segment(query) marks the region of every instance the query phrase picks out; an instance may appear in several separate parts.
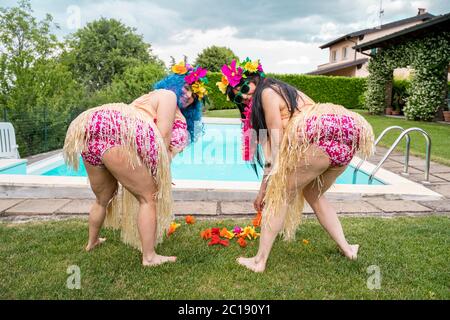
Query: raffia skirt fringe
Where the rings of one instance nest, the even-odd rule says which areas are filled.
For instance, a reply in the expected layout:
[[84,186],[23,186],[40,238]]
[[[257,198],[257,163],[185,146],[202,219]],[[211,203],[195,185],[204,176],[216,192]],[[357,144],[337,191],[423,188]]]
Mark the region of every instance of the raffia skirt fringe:
[[[121,146],[126,154],[129,161],[129,165],[133,168],[143,165],[147,167],[149,174],[152,175],[151,167],[139,156],[136,141],[136,125],[143,122],[150,125],[153,131],[158,149],[158,154],[156,174],[153,176],[156,182],[157,190],[155,197],[157,204],[157,243],[161,243],[173,219],[172,206],[172,198],[170,164],[168,153],[160,133],[153,120],[137,109],[129,105],[120,103],[115,103],[101,106],[87,110],[78,116],[71,124],[67,132],[63,150],[63,154],[66,164],[78,171],[80,155],[87,148],[87,144],[90,138],[88,129],[93,113],[104,110],[112,110],[119,111],[127,119],[117,124],[116,131],[107,133],[115,135],[114,139],[121,142]],[[142,249],[137,223],[138,219],[139,205],[138,201],[127,189],[120,186],[118,191],[108,205],[105,226],[117,230],[121,230],[121,237],[123,242],[139,250]],[[143,131],[150,130],[146,125]]]
[[[265,205],[262,222],[264,227],[270,228],[270,222],[272,217],[278,214],[283,206],[288,205],[286,218],[281,233],[284,239],[289,241],[295,239],[295,234],[298,227],[301,222],[304,204],[303,191],[296,192],[295,198],[289,198],[286,186],[288,178],[301,160],[308,162],[305,153],[312,144],[317,144],[320,138],[322,127],[322,121],[315,121],[314,134],[314,138],[311,140],[306,131],[307,125],[307,120],[313,117],[320,119],[321,116],[330,114],[337,115],[344,115],[352,117],[359,132],[352,142],[352,152],[357,152],[364,160],[374,153],[375,149],[374,144],[374,136],[372,127],[361,115],[346,109],[342,106],[328,103],[326,104],[316,104],[310,107],[306,107],[297,115],[290,120],[284,134],[277,159],[273,169],[268,178],[268,184],[265,199]],[[320,176],[315,180],[320,189],[323,184]]]

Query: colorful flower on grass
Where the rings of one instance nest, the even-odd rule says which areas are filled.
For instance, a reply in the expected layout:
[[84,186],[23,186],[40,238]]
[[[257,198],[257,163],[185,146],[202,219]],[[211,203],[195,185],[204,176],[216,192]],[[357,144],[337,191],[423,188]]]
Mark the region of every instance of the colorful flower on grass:
[[213,234],[213,235],[210,242],[209,241],[208,246],[221,245],[227,247],[229,246],[229,240],[222,240],[218,234]]
[[303,238],[303,243],[304,245],[308,245],[310,242],[308,240],[304,239]]
[[223,228],[220,233],[220,236],[224,238],[230,239],[230,240],[234,238],[235,236],[235,234],[234,233],[229,231],[227,228]]
[[194,217],[190,215],[189,215],[187,216],[186,216],[185,220],[187,224],[191,224],[189,225],[195,224],[196,220],[195,217]]
[[201,235],[200,233],[202,239],[207,240],[211,239],[212,235],[211,229],[208,229],[203,231],[202,230]]
[[182,225],[180,224],[178,224],[174,222],[170,225],[167,235],[170,236]]
[[254,218],[252,223],[255,228],[259,227],[261,226],[262,216],[262,212],[258,212],[255,218]]
[[239,238],[239,240],[237,241],[239,245],[243,248],[245,248],[247,246],[247,242],[246,241],[244,238]]
[[260,236],[259,235],[256,231],[254,227],[251,227],[249,226],[245,228],[244,229],[240,235],[238,235],[242,238],[248,238],[249,240],[256,239]]
[[233,233],[237,236],[239,236],[242,232],[242,228],[238,226],[237,226],[233,229]]

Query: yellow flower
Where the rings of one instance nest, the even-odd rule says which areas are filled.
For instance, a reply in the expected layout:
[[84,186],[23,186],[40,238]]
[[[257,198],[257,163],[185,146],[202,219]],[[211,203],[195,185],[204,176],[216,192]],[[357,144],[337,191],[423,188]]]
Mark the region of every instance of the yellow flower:
[[242,238],[248,238],[250,241],[253,237],[253,239],[257,239],[260,235],[260,234],[256,232],[255,228],[253,227],[247,226],[249,227],[244,228],[243,232],[238,236]]
[[181,62],[177,64],[172,67],[172,71],[173,73],[183,75],[187,73],[187,69],[185,65],[184,61]]
[[221,92],[224,94],[226,94],[226,90],[229,83],[228,82],[227,78],[224,76],[222,76],[222,78],[221,82],[217,82],[216,84]]
[[308,240],[304,239],[303,242],[304,245],[308,245],[310,242]]
[[182,225],[180,224],[175,223],[177,222],[172,222],[169,228],[167,235],[170,236]]
[[244,67],[246,71],[247,71],[251,73],[256,73],[258,71],[259,61],[254,61],[252,62],[247,62]]
[[208,94],[208,92],[206,88],[205,87],[202,82],[197,82],[193,84],[192,85],[192,91],[197,95],[200,100],[203,99],[204,96]]

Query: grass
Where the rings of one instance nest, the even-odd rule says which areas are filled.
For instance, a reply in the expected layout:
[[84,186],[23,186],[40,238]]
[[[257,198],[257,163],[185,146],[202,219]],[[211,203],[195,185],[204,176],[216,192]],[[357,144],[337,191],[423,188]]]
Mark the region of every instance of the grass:
[[[369,115],[367,111],[359,110],[355,110],[365,117],[367,121],[371,124],[377,137],[379,136],[384,129],[390,126],[398,125],[406,129],[414,127],[420,128],[427,132],[430,136],[432,141],[432,147],[431,158],[432,160],[445,165],[450,165],[450,149],[447,144],[450,137],[450,125],[436,123],[417,121],[407,121],[407,120],[382,116]],[[426,153],[426,142],[424,137],[420,133],[414,132],[411,135],[411,154],[424,158]],[[389,148],[399,135],[399,131],[393,131],[386,136],[379,145]],[[396,150],[405,150],[406,143],[400,143]]]
[[[0,299],[152,299],[156,300],[179,299],[450,299],[450,276],[449,271],[450,219],[446,217],[427,217],[413,218],[404,217],[392,219],[372,218],[341,218],[350,242],[362,244],[359,260],[354,262],[345,259],[315,219],[306,219],[298,232],[298,241],[291,243],[276,241],[265,274],[255,274],[237,265],[234,260],[241,255],[249,256],[256,253],[258,241],[251,242],[247,248],[243,249],[233,242],[229,248],[209,247],[199,236],[201,230],[214,226],[225,226],[231,229],[238,221],[204,221],[192,226],[184,225],[158,248],[161,254],[178,256],[178,263],[154,268],[142,268],[140,262],[140,253],[121,243],[118,233],[107,230],[102,232],[108,239],[107,243],[89,254],[83,251],[87,233],[87,222],[80,220],[19,225],[0,224],[1,239],[0,256]],[[81,290],[70,290],[66,288],[67,268],[75,264],[81,268]],[[367,289],[368,268],[373,265],[379,266],[382,275],[381,290],[372,290]],[[309,245],[303,244],[302,239],[309,239]]]
[[207,112],[203,115],[207,117],[226,118],[240,118],[240,114],[238,109],[226,109],[224,110],[217,110],[205,111]]
[[[450,165],[450,149],[447,144],[450,136],[450,125],[435,123],[415,121],[409,121],[402,119],[383,116],[370,115],[367,111],[361,110],[353,110],[364,116],[372,126],[377,137],[379,136],[384,129],[390,126],[399,125],[406,129],[416,127],[423,129],[430,135],[432,142],[432,147],[431,158],[432,160],[445,165]],[[425,159],[426,153],[426,143],[424,137],[419,133],[415,132],[411,134],[411,155],[415,155]],[[209,117],[239,118],[239,112],[236,108],[231,110],[218,110],[208,111],[205,115]],[[390,147],[397,138],[400,132],[398,131],[392,131],[380,142],[379,146],[386,147]],[[407,143],[400,143],[396,150],[404,151]]]

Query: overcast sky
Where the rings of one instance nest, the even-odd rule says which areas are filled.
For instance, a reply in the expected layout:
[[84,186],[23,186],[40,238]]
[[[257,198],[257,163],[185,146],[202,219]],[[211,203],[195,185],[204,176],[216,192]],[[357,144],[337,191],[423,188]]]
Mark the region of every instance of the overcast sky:
[[[192,63],[200,51],[206,47],[213,45],[230,47],[239,57],[260,58],[267,72],[288,73],[302,73],[314,70],[320,64],[326,63],[328,59],[328,50],[320,50],[319,46],[346,33],[377,26],[379,22],[378,14],[381,0],[314,0],[310,1],[290,0],[223,0],[219,1],[195,0],[102,0],[98,1],[80,0],[31,0],[32,6],[36,16],[42,18],[47,13],[51,14],[62,29],[54,32],[61,37],[75,31],[89,22],[103,17],[119,19],[128,26],[135,27],[138,33],[143,35],[146,42],[151,43],[154,53],[167,63],[173,55],[178,61],[186,54]],[[383,24],[416,15],[419,7],[426,8],[428,12],[437,15],[450,12],[450,0],[421,0],[417,1],[399,0],[383,0],[384,17]],[[7,7],[17,5],[15,0],[1,0],[0,6]]]

